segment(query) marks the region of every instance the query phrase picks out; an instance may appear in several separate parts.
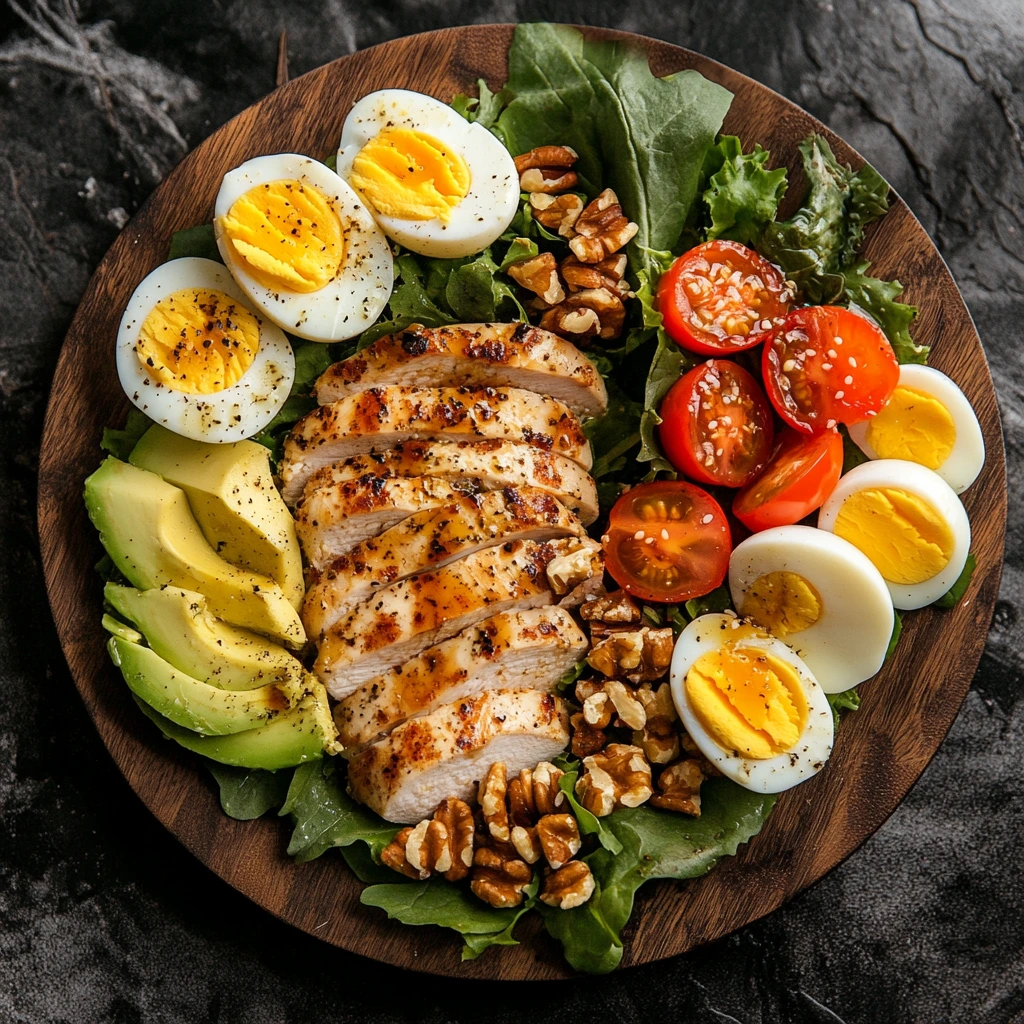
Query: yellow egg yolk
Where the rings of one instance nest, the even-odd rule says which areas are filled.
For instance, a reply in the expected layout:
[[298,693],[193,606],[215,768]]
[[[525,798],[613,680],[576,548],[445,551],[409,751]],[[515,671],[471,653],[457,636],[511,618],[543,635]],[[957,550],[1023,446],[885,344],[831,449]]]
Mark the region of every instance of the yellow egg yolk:
[[869,558],[887,581],[901,585],[918,584],[935,576],[947,565],[952,555],[955,543],[953,533],[948,523],[929,503],[917,495],[897,488],[881,487],[859,491],[845,500],[838,513],[833,528],[834,533],[853,544]]
[[954,448],[957,434],[955,421],[948,409],[934,396],[903,386],[898,386],[886,405],[870,423],[865,437],[879,458],[912,461],[934,470],[944,463]]
[[236,384],[251,365],[259,349],[259,323],[252,313],[226,294],[213,289],[185,289],[170,294],[156,304],[143,322],[135,348],[138,357],[153,379],[174,390],[194,394],[212,394]]
[[717,744],[726,750],[756,759],[768,759],[789,750],[796,745],[807,723],[808,709],[800,678],[791,666],[761,649],[728,645],[703,654],[691,667],[686,675],[685,686],[690,707],[700,723]]
[[236,253],[246,264],[249,271],[258,282],[271,290],[308,293],[320,290],[337,276],[344,257],[345,241],[341,222],[328,198],[310,185],[296,180],[281,180],[254,187],[235,201],[220,222],[220,227]]
[[403,219],[449,221],[452,211],[469,192],[470,171],[462,156],[427,134],[407,128],[387,128],[368,142],[353,160],[350,182],[380,214]]
[[817,590],[808,580],[796,573],[782,570],[771,572],[758,578],[747,591],[740,613],[780,639],[804,630],[815,624],[822,615],[822,600]]

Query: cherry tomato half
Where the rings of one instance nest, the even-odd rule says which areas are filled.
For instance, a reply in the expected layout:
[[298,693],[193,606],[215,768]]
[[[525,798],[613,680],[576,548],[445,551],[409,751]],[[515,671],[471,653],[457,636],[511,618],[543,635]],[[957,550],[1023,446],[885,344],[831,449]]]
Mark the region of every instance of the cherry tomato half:
[[843,462],[843,445],[841,437],[835,429],[809,436],[786,427],[780,435],[780,443],[764,471],[736,494],[732,507],[733,514],[749,529],[754,532],[796,523],[821,506],[831,494],[840,478]]
[[672,386],[661,405],[659,435],[662,447],[675,468],[696,482],[740,488],[765,465],[770,457],[773,431],[771,408],[755,378],[736,363],[726,360],[709,360],[690,371]]
[[623,495],[612,508],[607,534],[603,539],[607,571],[624,590],[641,600],[676,603],[706,594],[721,584],[726,575],[731,549],[731,536],[727,520],[721,506],[704,490],[690,483],[677,480],[640,484]]
[[752,250],[736,242],[717,240],[699,245],[678,258],[659,281],[658,302],[667,332],[683,348],[700,354],[721,355],[749,348],[762,341],[782,323],[794,298],[780,270]]
[[882,331],[868,319],[847,309],[831,306],[813,306],[793,310],[763,349],[762,370],[768,396],[779,415],[793,427],[808,434],[831,428],[838,423],[850,424],[860,422],[881,409],[891,396],[899,378],[899,366],[891,346]]

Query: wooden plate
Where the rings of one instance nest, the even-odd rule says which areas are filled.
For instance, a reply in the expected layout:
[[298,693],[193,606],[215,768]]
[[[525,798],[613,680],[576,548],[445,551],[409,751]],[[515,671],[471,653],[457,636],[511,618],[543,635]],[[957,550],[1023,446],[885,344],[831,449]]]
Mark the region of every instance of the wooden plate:
[[[521,946],[492,951],[477,961],[460,965],[457,938],[442,929],[402,927],[359,903],[360,885],[336,855],[298,866],[285,857],[286,827],[275,819],[239,823],[222,814],[208,776],[192,756],[163,740],[133,705],[127,688],[107,658],[101,626],[101,585],[92,568],[100,551],[82,502],[83,480],[100,461],[98,442],[103,425],[122,422],[127,406],[114,369],[114,341],[121,313],[139,280],[165,259],[172,232],[210,219],[221,175],[251,156],[290,150],[325,157],[334,151],[346,112],[358,97],[382,87],[416,88],[447,101],[483,76],[496,89],[505,81],[512,26],[474,26],[428,33],[393,41],[341,59],[285,85],[214,133],[174,170],[117,238],[92,278],[68,334],[53,383],[40,457],[39,530],[46,580],[59,636],[73,677],[104,741],[131,786],[166,828],[224,880],[279,917],[335,945],[414,970],[476,978],[550,979],[570,976],[556,944],[526,919],[520,926]],[[863,709],[845,721],[828,768],[812,781],[782,797],[760,836],[700,881],[652,883],[642,889],[627,934],[625,966],[662,958],[717,938],[771,911],[838,865],[890,815],[933,756],[957,713],[980,658],[998,590],[1006,515],[1004,458],[995,394],[979,338],[951,275],[927,235],[902,201],[872,231],[865,251],[878,274],[905,282],[907,300],[921,305],[915,336],[933,347],[933,364],[958,381],[980,417],[988,450],[985,470],[965,496],[980,565],[967,597],[952,613],[926,610],[906,615],[904,638],[889,666],[862,689]],[[693,67],[736,94],[724,130],[766,147],[795,171],[798,141],[812,131],[825,133],[840,159],[859,166],[863,159],[806,112],[754,81],[688,50],[633,35],[647,50],[656,75]],[[626,39],[627,34],[588,29],[591,36]]]

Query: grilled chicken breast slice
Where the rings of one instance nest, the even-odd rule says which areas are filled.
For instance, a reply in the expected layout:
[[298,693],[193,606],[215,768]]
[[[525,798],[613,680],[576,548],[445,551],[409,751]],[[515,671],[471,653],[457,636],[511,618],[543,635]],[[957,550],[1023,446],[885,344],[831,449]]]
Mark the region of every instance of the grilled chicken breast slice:
[[330,403],[367,388],[388,385],[424,387],[462,386],[524,389],[559,400],[580,416],[598,416],[607,409],[608,397],[602,377],[590,360],[568,340],[525,323],[479,323],[430,328],[415,324],[401,332],[379,338],[366,349],[329,367],[317,382],[315,390],[319,404]]
[[422,388],[387,386],[367,389],[316,409],[297,423],[285,442],[281,476],[288,493],[295,495],[318,468],[354,455],[385,449],[403,441],[421,439],[451,441],[497,438],[524,442],[542,450],[568,456],[588,471],[592,465],[591,449],[577,417],[561,402],[515,388]]
[[385,738],[352,755],[348,769],[349,786],[353,796],[389,821],[410,825],[430,816],[444,797],[473,798],[477,783],[497,760],[504,762],[510,776],[557,756],[569,742],[567,705],[558,697],[537,690],[513,690],[481,694],[441,706],[429,714],[406,722]]
[[357,604],[372,595],[375,589],[398,581],[425,569],[438,569],[460,557],[514,540],[542,540],[585,535],[581,521],[550,495],[536,489],[511,487],[471,496],[461,496],[444,505],[415,513],[376,537],[371,537],[312,573],[301,614],[309,637],[316,638]]
[[584,655],[589,646],[586,638],[566,610],[556,607],[497,614],[426,650],[421,655],[367,683],[335,707],[334,715],[342,744],[351,751],[375,741],[408,719],[432,712],[438,706],[488,691],[511,689],[552,690],[561,677]]
[[[335,699],[343,699],[369,680],[421,654],[424,650],[497,613],[555,604],[572,605],[600,587],[603,570],[600,546],[587,538],[548,541],[520,541],[478,551],[439,570],[421,573],[381,589],[324,632],[313,669]],[[551,561],[569,556],[578,563],[567,593],[557,595],[548,581],[546,570]]]
[[443,442],[409,441],[383,451],[356,455],[321,468],[309,478],[304,491],[286,491],[285,496],[293,505],[303,493],[351,480],[390,477],[429,477],[442,479],[465,493],[502,489],[508,486],[530,486],[550,494],[576,513],[587,526],[597,518],[599,510],[595,483],[588,473],[570,459],[520,442],[493,439],[484,441],[447,443]]

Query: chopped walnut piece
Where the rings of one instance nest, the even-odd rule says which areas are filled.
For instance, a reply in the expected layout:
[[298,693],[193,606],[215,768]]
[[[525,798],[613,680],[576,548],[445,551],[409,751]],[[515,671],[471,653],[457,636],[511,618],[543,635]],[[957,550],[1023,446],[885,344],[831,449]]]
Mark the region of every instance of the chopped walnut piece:
[[580,547],[575,550],[552,559],[546,566],[547,579],[556,595],[563,596],[594,576],[594,552],[588,547]]
[[494,839],[503,842],[510,842],[510,831],[508,813],[506,804],[507,782],[506,765],[502,762],[495,762],[489,769],[478,788],[478,799],[488,834]]
[[623,589],[607,595],[583,603],[580,609],[580,614],[584,621],[611,624],[638,623],[641,619],[641,609]]
[[589,665],[606,676],[625,676],[628,681],[634,684],[659,679],[665,675],[670,665],[675,641],[671,628],[655,629],[645,626],[639,630],[611,632],[593,647],[587,659]]
[[458,881],[466,877],[473,860],[474,836],[475,831],[472,811],[466,803],[457,799],[449,798],[441,802],[432,818],[421,821],[418,826],[402,829],[381,853],[381,859],[384,864],[405,875],[422,880],[434,873],[443,874],[448,881]]
[[577,234],[569,243],[572,252],[583,263],[594,264],[615,253],[626,245],[638,231],[638,225],[624,216],[616,195],[612,189],[606,189],[586,206],[577,219],[574,228]]
[[530,195],[530,204],[534,218],[548,230],[557,232],[561,237],[570,238],[574,233],[574,225],[584,206],[582,198],[572,193],[556,196],[545,193],[535,192]]
[[566,293],[558,276],[558,270],[554,255],[549,252],[544,252],[535,257],[512,264],[508,269],[508,273],[518,284],[537,295],[547,306],[552,306],[563,301]]
[[582,805],[598,817],[608,816],[618,806],[635,807],[645,802],[652,796],[651,768],[640,748],[631,745],[612,743],[601,752],[583,759],[584,773],[576,783],[576,792]]
[[406,848],[408,840],[413,831],[413,827],[407,827],[400,830],[393,839],[381,852],[380,857],[383,864],[408,877],[419,880],[423,880],[429,877],[430,872],[414,868],[409,862],[406,855]]
[[580,832],[575,818],[570,814],[547,814],[537,822],[536,835],[545,858],[552,869],[557,870],[572,859],[578,853],[581,846]]
[[439,804],[433,819],[444,826],[447,832],[452,866],[445,872],[445,879],[451,882],[458,881],[467,876],[473,860],[475,829],[472,811],[467,803],[457,798],[447,798]]
[[523,891],[532,879],[532,868],[516,854],[514,848],[505,844],[489,847],[477,847],[474,856],[474,865],[471,876],[470,887],[474,894],[492,906],[498,908],[519,906],[523,899]]
[[624,297],[629,295],[630,289],[628,283],[624,279],[627,263],[627,257],[623,252],[608,257],[594,264],[583,264],[573,254],[563,260],[559,268],[563,279],[570,292],[574,292],[587,289],[605,288]]
[[577,174],[571,169],[577,158],[576,152],[569,147],[549,145],[538,147],[515,158],[514,163],[519,174],[521,190],[527,192],[556,193],[568,191],[577,184]]
[[604,729],[614,724],[635,730],[642,730],[646,723],[645,709],[635,693],[618,680],[599,681],[585,680],[577,683],[576,696],[582,703],[582,714],[586,723],[595,728]]
[[536,827],[530,826],[526,827],[517,825],[511,829],[511,843],[521,858],[528,864],[535,864],[540,858],[543,852],[540,843]]
[[544,313],[539,324],[542,328],[575,340],[582,338],[598,336],[604,339],[616,338],[621,332],[625,321],[625,308],[619,295],[606,287],[585,289],[568,295],[566,299]]
[[680,737],[675,724],[678,718],[672,697],[670,684],[666,682],[656,689],[646,682],[636,692],[636,697],[643,706],[646,714],[646,723],[642,729],[634,732],[633,743],[642,748],[651,764],[668,764],[680,757]]
[[651,804],[658,808],[682,813],[694,816],[700,816],[701,801],[700,788],[705,776],[698,761],[694,759],[687,759],[671,765],[662,772],[657,783],[660,792],[651,797]]
[[588,901],[595,890],[595,882],[589,866],[583,860],[572,860],[559,869],[548,874],[543,882],[539,898],[546,904],[564,910],[568,910],[581,905]]
[[515,825],[523,827],[532,827],[542,815],[553,813],[565,803],[565,796],[558,784],[564,772],[549,762],[539,762],[533,770],[523,769],[518,776],[509,781],[507,789],[508,807]]
[[603,730],[592,726],[586,722],[581,711],[570,716],[570,723],[572,730],[571,751],[576,757],[585,758],[602,750],[607,743],[607,736]]

